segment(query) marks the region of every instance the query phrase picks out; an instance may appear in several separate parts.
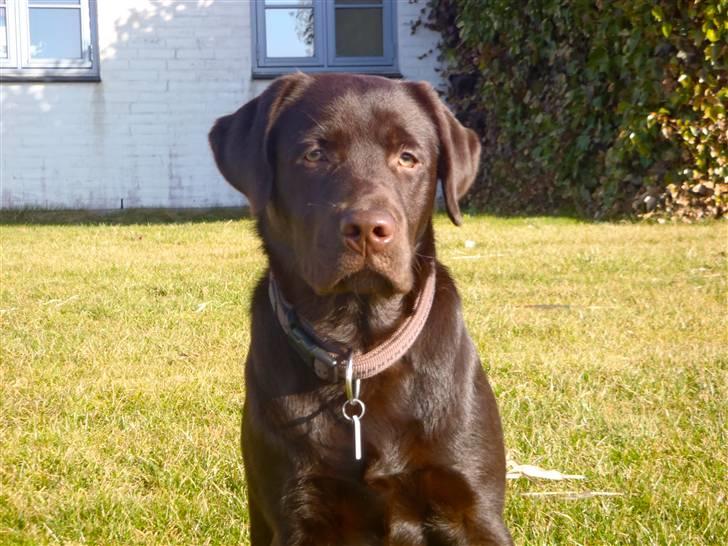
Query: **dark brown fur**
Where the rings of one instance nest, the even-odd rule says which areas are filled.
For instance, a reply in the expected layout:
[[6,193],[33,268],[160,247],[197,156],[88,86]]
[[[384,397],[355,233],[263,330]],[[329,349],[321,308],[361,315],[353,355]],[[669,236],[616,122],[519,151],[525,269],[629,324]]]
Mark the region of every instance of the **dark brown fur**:
[[[465,327],[455,286],[445,268],[438,264],[435,301],[423,331],[404,357],[387,370],[363,382],[361,396],[368,409],[362,421],[364,459],[354,461],[352,427],[342,416],[343,388],[320,381],[289,345],[267,299],[267,275],[258,284],[252,306],[252,339],[246,366],[246,398],[241,436],[248,487],[251,539],[253,546],[478,545],[512,543],[502,520],[505,474],[503,439],[495,400]],[[209,136],[217,164],[227,180],[248,197],[270,264],[285,296],[322,337],[365,352],[385,340],[410,312],[435,255],[431,216],[439,178],[451,220],[461,222],[457,201],[473,182],[481,149],[476,135],[459,124],[428,85],[367,76],[297,74],[277,79],[261,96],[216,122]],[[358,252],[343,242],[342,221],[353,211],[375,211],[392,219],[393,239],[380,249]],[[403,150],[417,157],[416,166],[404,168],[400,160]],[[325,160],[306,160],[311,149],[320,149]]]

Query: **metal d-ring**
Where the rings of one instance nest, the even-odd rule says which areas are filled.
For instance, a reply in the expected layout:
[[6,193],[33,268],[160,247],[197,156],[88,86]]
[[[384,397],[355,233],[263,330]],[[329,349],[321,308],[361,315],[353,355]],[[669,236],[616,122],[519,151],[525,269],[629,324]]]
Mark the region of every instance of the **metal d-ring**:
[[345,374],[345,393],[348,401],[352,402],[359,399],[360,389],[361,383],[360,379],[354,379],[353,370],[353,351],[350,351],[347,362]]
[[[354,379],[353,368],[353,352],[350,351],[345,372],[345,392],[347,399],[342,407],[342,412],[345,418],[350,421],[356,416],[360,420],[364,415],[366,410],[366,406],[359,398],[361,386],[361,379]],[[357,416],[347,414],[347,408],[353,408],[358,405],[360,408],[360,414]]]

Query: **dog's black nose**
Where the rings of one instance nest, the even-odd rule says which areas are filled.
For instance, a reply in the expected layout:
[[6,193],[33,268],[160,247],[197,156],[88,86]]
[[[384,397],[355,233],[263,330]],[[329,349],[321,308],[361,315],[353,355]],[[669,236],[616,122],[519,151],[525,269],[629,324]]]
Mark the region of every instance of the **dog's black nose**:
[[384,211],[369,210],[365,211],[348,211],[343,217],[340,224],[340,232],[344,243],[357,253],[364,255],[368,252],[372,253],[382,252],[393,239],[395,232],[395,222],[392,216]]

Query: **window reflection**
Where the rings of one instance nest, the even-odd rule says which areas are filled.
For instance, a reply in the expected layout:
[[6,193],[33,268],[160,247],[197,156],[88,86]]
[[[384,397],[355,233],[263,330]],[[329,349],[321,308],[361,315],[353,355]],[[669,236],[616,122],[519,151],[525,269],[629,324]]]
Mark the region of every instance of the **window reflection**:
[[30,52],[32,58],[41,59],[77,59],[82,58],[81,43],[81,18],[80,10],[76,9],[42,8],[30,8]]
[[266,35],[266,51],[267,57],[277,58],[304,57],[314,57],[314,26],[313,9],[309,8],[302,9],[266,9],[265,13]]
[[343,57],[378,57],[383,55],[383,14],[381,8],[352,8],[348,9],[337,9],[335,15],[336,37],[336,55]]

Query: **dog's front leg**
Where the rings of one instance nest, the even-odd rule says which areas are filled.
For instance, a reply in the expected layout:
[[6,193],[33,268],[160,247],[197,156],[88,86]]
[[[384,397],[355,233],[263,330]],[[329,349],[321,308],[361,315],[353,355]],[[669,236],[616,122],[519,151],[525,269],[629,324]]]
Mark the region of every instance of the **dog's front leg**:
[[279,544],[274,538],[274,534],[266,522],[256,503],[251,499],[249,499],[248,511],[249,519],[250,542],[251,546],[273,546]]

